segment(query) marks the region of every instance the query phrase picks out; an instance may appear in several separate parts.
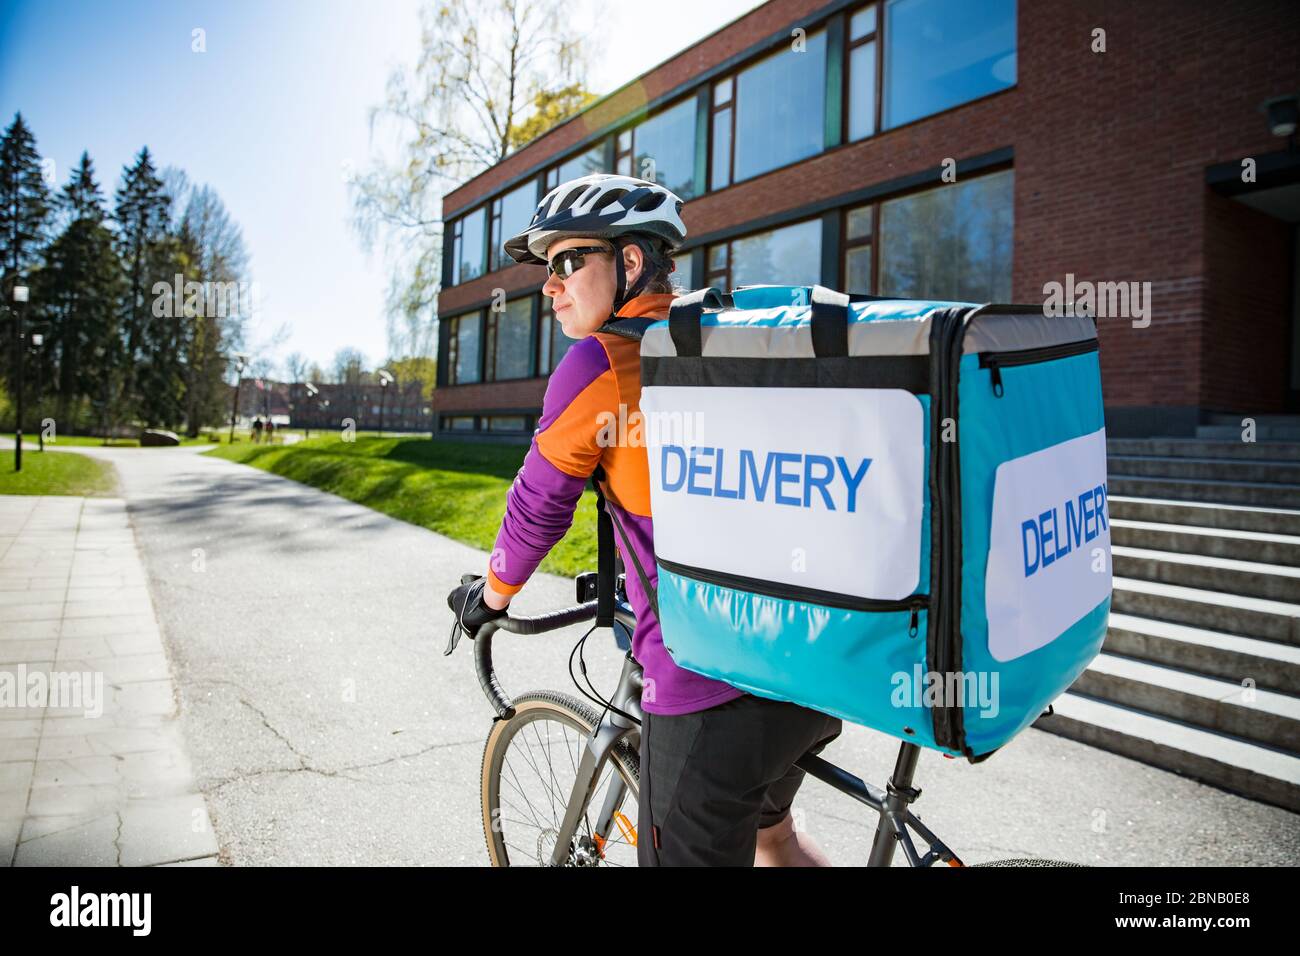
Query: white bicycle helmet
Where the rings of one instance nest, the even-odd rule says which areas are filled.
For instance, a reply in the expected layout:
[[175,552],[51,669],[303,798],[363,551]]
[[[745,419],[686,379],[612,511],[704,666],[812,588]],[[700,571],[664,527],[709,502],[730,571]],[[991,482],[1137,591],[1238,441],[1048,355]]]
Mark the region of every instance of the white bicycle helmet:
[[[557,185],[541,200],[529,225],[504,244],[504,249],[516,262],[547,265],[546,251],[552,242],[569,238],[594,238],[609,241],[617,250],[624,244],[618,240],[626,237],[640,246],[652,265],[666,261],[685,239],[687,231],[680,214],[683,203],[679,197],[661,185],[637,178],[598,172]],[[621,255],[615,255],[618,283],[615,303],[616,309],[637,290],[625,290],[625,277]],[[653,270],[644,268],[635,286],[640,288]]]

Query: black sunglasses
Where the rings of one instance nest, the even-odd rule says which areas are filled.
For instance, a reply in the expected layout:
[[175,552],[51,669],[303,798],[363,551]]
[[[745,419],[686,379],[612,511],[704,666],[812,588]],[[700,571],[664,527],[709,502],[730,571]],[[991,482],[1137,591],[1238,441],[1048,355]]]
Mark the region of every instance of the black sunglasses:
[[598,253],[612,254],[610,249],[603,247],[591,246],[589,247],[576,247],[557,253],[547,265],[548,277],[552,275],[559,275],[561,279],[570,277],[585,265],[585,256]]

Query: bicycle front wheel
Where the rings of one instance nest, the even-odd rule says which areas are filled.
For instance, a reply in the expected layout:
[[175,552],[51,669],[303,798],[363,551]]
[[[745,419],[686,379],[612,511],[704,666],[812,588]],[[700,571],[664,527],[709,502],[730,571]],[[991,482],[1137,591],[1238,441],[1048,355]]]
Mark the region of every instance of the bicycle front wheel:
[[[600,718],[592,708],[566,694],[545,691],[526,694],[513,701],[514,717],[495,722],[484,749],[481,779],[484,834],[492,866],[546,866],[551,860],[576,780],[580,759]],[[627,741],[621,741],[600,770],[598,782],[564,854],[566,866],[636,866],[636,827],[639,792],[639,757]]]

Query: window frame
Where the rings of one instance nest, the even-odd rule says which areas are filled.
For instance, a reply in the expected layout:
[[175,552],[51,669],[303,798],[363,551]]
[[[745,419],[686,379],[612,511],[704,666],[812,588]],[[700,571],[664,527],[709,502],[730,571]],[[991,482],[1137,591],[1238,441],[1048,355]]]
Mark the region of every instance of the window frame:
[[[874,294],[878,286],[879,268],[879,219],[882,200],[874,200],[868,203],[842,207],[840,211],[839,234],[840,253],[841,285],[845,287],[844,291]],[[867,245],[871,246],[870,257],[871,279],[869,289],[848,289],[849,265],[849,252]],[[871,229],[868,237],[850,239],[848,235],[849,213],[863,209],[870,210]]]
[[[479,384],[485,381],[483,368],[484,360],[484,332],[482,323],[484,310],[477,309],[448,318],[448,336],[447,385],[451,386]],[[459,381],[456,375],[456,368],[459,355],[459,334],[461,323],[467,320],[480,322],[477,332],[479,338],[479,352],[475,379],[471,381]]]
[[[483,355],[483,382],[493,382],[514,381],[536,377],[533,362],[535,350],[531,340],[535,326],[534,314],[536,307],[535,297],[528,296],[508,300],[505,308],[499,311],[490,308],[486,309],[484,318],[482,351]],[[510,305],[518,302],[527,302],[529,310],[527,326],[530,341],[525,348],[528,358],[528,363],[522,375],[501,377],[498,372],[499,325],[501,316],[505,315],[509,310]]]
[[[843,140],[845,145],[865,142],[882,134],[884,67],[883,42],[884,0],[873,0],[845,12],[844,50],[841,99]],[[856,48],[875,43],[874,84],[872,111],[872,133],[857,139],[850,139],[850,123],[852,107],[853,83],[852,53]],[[852,18],[870,8],[875,8],[875,20],[874,29],[857,40],[852,39]]]

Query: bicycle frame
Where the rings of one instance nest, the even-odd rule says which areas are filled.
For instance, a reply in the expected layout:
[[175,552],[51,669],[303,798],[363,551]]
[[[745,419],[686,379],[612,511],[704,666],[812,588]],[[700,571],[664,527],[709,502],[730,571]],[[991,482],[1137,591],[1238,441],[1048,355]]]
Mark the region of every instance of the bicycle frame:
[[[928,867],[941,860],[951,866],[964,866],[957,856],[911,812],[909,806],[922,792],[912,785],[920,750],[919,745],[903,741],[884,791],[812,753],[806,754],[795,764],[812,776],[874,810],[879,816],[868,864],[871,868],[891,866],[896,846],[901,845],[909,866]],[[615,747],[623,740],[639,749],[640,736],[642,669],[629,650],[625,657],[617,688],[609,701],[635,719],[634,723],[613,710],[607,709],[583,752],[572,791],[551,858],[551,865],[562,866],[567,860],[580,821]],[[502,691],[492,665],[492,636],[499,629],[519,634],[538,634],[596,618],[595,600],[574,607],[529,618],[502,618],[482,626],[474,640],[477,678],[500,720],[515,715],[509,697]],[[615,774],[593,831],[602,841],[614,824],[614,815],[626,796],[624,784]],[[636,618],[625,601],[616,605],[614,628],[622,628],[629,642]],[[927,852],[919,855],[913,837],[913,832],[926,842]]]

